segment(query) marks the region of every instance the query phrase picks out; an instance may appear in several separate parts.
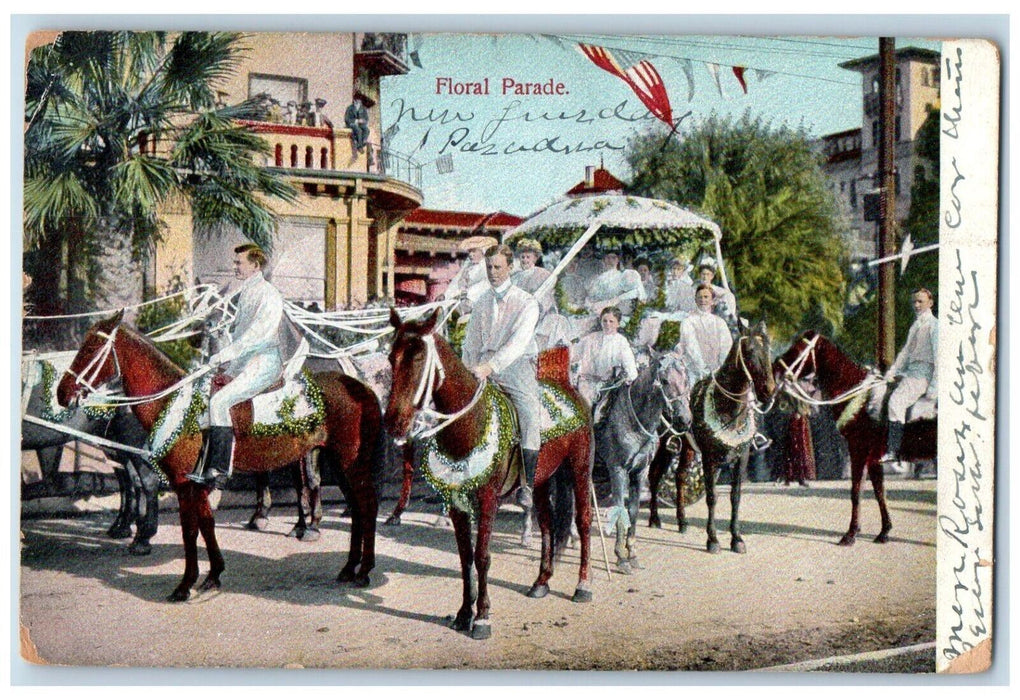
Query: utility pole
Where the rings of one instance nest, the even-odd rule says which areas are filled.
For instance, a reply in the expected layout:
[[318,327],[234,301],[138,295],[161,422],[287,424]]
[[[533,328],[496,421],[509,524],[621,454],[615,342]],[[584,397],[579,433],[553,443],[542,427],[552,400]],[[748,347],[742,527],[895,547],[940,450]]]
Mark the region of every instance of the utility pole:
[[[895,229],[896,207],[895,176],[895,134],[894,130],[896,101],[895,64],[895,39],[883,37],[879,39],[879,130],[878,159],[880,202],[878,257],[883,258],[895,254]],[[895,261],[888,261],[879,266],[879,308],[877,354],[877,363],[883,372],[891,366],[895,359]]]

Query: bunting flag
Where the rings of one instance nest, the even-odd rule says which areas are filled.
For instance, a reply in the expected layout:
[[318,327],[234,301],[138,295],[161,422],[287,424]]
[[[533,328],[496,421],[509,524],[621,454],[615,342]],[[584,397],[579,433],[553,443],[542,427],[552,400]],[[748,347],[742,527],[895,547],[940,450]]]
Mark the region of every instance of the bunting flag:
[[686,77],[688,86],[688,101],[693,100],[695,86],[694,79],[693,65],[690,59],[680,59],[680,63]]
[[414,66],[421,68],[423,67],[420,61],[420,49],[423,42],[423,37],[419,34],[411,34],[412,48],[408,55]]
[[706,66],[716,86],[720,96],[725,99],[725,96],[721,82],[719,73],[720,65],[714,63],[706,62]]
[[746,82],[744,78],[745,67],[741,66],[732,66],[732,70],[742,89],[745,95],[747,92],[747,86]]
[[399,125],[396,122],[389,127],[384,131],[383,138],[386,145],[390,145],[393,138],[399,133],[400,129]]
[[754,69],[756,77],[759,82],[764,82],[768,78],[775,74],[775,71],[768,70],[764,69],[758,69]]
[[616,50],[615,55],[605,48],[593,45],[579,44],[580,51],[591,60],[595,65],[625,81],[652,114],[672,128],[673,124],[670,101],[661,77],[651,63],[641,58],[641,54]]

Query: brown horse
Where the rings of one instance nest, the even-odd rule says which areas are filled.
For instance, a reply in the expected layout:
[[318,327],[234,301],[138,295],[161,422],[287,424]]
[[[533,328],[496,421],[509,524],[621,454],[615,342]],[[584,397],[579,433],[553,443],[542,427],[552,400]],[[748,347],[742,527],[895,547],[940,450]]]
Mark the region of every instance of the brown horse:
[[764,322],[760,322],[748,332],[742,329],[721,367],[709,376],[698,381],[692,390],[690,402],[693,419],[690,438],[682,440],[677,482],[677,504],[678,526],[682,533],[686,528],[684,509],[687,474],[693,463],[695,446],[701,452],[708,517],[706,524],[708,553],[716,553],[720,550],[715,525],[716,494],[715,489],[716,470],[725,464],[734,463],[730,492],[731,512],[730,527],[732,552],[743,553],[747,550],[739,529],[739,510],[742,482],[746,474],[750,446],[755,434],[757,402],[769,402],[775,390],[775,382],[771,368],[769,337]]
[[[250,417],[250,404],[241,404],[233,409],[236,438],[233,463],[238,472],[270,471],[297,461],[315,447],[321,447],[340,464],[341,487],[353,511],[350,555],[337,580],[365,587],[375,562],[375,526],[378,507],[373,472],[381,442],[381,413],[377,398],[365,385],[343,374],[330,372],[313,375],[312,380],[322,393],[324,422],[309,432],[271,437],[240,433],[236,425],[246,409]],[[127,397],[150,397],[166,391],[182,380],[186,373],[175,365],[144,336],[122,322],[123,312],[92,327],[58,388],[58,400],[64,407],[119,375]],[[193,470],[201,447],[202,437],[185,429],[159,463],[178,497],[186,564],[182,579],[168,600],[185,601],[198,577],[197,537],[200,532],[207,548],[211,568],[199,590],[218,589],[225,562],[216,540],[214,519],[208,498],[208,489],[185,478]],[[173,395],[133,404],[133,411],[146,430],[151,431]]]
[[[402,322],[394,310],[390,320],[396,331],[390,355],[394,378],[385,417],[386,426],[396,440],[406,439],[418,414],[431,394],[436,410],[444,415],[447,422],[435,435],[435,445],[442,458],[456,463],[489,448],[494,453],[487,469],[474,479],[452,488],[434,479],[430,481],[447,499],[460,557],[463,588],[462,604],[452,624],[453,629],[469,632],[476,640],[490,637],[488,575],[490,562],[489,543],[500,499],[517,487],[522,464],[512,404],[492,383],[481,386],[443,338],[433,333],[439,317],[438,310],[421,322]],[[563,508],[564,494],[572,493],[581,548],[579,581],[572,599],[576,602],[590,602],[589,573],[589,534],[591,519],[589,495],[592,464],[590,414],[571,387],[559,387],[581,410],[583,424],[559,435],[543,440],[534,481],[534,497],[542,538],[540,573],[529,592],[529,597],[543,597],[548,593],[555,551],[564,545],[569,535],[569,508]],[[550,492],[554,479],[558,490],[556,513],[550,503]],[[472,521],[477,522],[477,539],[472,547]],[[498,438],[488,431],[493,424],[498,426]],[[496,412],[503,418],[494,424]],[[474,574],[477,570],[477,589]]]
[[[883,466],[880,459],[886,448],[886,424],[872,417],[867,409],[869,386],[881,383],[880,379],[872,377],[868,370],[852,361],[830,340],[815,331],[806,331],[797,338],[790,347],[775,363],[776,374],[782,377],[791,372],[791,379],[814,375],[814,382],[832,412],[841,433],[846,440],[851,460],[851,517],[848,529],[839,542],[843,546],[853,545],[859,532],[859,505],[864,472],[867,471],[881,515],[881,531],[873,540],[877,543],[887,543],[892,525],[886,502]],[[922,420],[906,424],[900,455],[904,461],[928,460],[936,458],[937,420]]]

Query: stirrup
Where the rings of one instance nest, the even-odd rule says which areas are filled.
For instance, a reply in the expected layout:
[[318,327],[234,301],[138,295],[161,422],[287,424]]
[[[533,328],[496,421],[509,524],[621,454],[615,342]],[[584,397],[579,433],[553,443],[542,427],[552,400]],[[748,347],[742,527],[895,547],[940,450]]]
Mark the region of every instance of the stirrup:
[[751,448],[753,452],[757,453],[765,450],[772,445],[773,441],[766,436],[760,433],[755,433],[751,441]]
[[534,506],[533,497],[533,489],[528,486],[519,486],[515,498],[517,504],[523,508],[530,508]]

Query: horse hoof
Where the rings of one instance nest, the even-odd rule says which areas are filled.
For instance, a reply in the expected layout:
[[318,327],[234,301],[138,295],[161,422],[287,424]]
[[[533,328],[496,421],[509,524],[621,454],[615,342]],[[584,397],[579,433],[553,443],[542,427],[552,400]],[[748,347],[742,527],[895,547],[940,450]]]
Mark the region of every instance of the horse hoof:
[[199,587],[198,590],[201,592],[212,590],[218,590],[222,587],[220,581],[216,578],[207,577]]
[[352,583],[353,587],[358,588],[366,588],[370,585],[370,581],[368,575],[358,575],[354,577]]
[[683,534],[687,532],[689,526],[685,523],[679,523],[678,525],[678,529],[679,533]]
[[303,539],[306,531],[304,527],[295,526],[287,533],[286,537],[292,538]]
[[401,523],[401,516],[397,515],[392,515],[385,521],[385,525],[392,526],[399,526]]
[[472,615],[458,615],[450,622],[450,628],[457,631],[467,631],[471,629],[473,619]]
[[741,540],[735,540],[731,542],[731,550],[735,553],[742,554],[746,553],[746,547],[745,543]]
[[621,560],[617,562],[617,567],[619,572],[624,575],[630,575],[634,572],[630,562],[626,560]]
[[112,526],[107,532],[108,537],[115,539],[124,539],[132,536],[132,532],[130,526],[126,525],[121,526]]
[[592,602],[593,598],[592,592],[589,590],[578,588],[573,595],[571,601],[577,603],[587,603]]
[[530,598],[538,599],[543,598],[549,593],[549,587],[545,584],[534,584],[526,595]]
[[639,562],[637,556],[632,556],[628,561],[630,567],[634,570],[643,570],[644,568]]
[[662,525],[660,520],[658,517],[650,518],[648,524],[650,528],[656,528],[661,529]]
[[150,543],[146,542],[139,542],[135,541],[128,548],[129,553],[134,556],[146,556],[152,553],[152,547]]
[[471,638],[475,640],[485,640],[491,638],[491,627],[488,620],[484,620],[482,621],[476,621],[471,630]]
[[883,532],[876,536],[874,540],[875,543],[883,544],[889,542],[889,537],[888,533]]
[[313,528],[308,528],[302,534],[298,535],[298,539],[304,542],[315,542],[319,540],[321,536],[321,532],[317,529]]
[[349,583],[355,580],[355,574],[353,570],[349,570],[345,568],[340,571],[338,575],[336,580],[341,583]]
[[720,552],[720,546],[718,542],[709,541],[706,548],[708,553],[712,554],[716,554]]
[[170,602],[183,602],[188,600],[190,596],[190,589],[182,589],[178,588],[173,591],[167,599]]
[[850,535],[844,535],[838,543],[838,546],[849,547],[855,545],[855,537]]
[[247,523],[246,528],[250,530],[259,531],[265,531],[268,526],[268,518],[264,517],[252,517],[252,519]]

